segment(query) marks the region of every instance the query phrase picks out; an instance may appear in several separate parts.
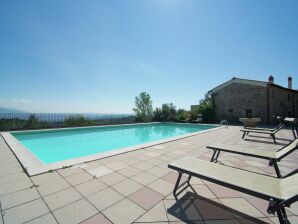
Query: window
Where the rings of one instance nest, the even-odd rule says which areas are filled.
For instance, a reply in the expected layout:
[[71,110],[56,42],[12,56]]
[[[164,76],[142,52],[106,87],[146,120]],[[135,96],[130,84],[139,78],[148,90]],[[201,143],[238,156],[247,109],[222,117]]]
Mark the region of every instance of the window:
[[288,94],[288,101],[289,103],[291,99],[291,95],[289,94]]
[[246,118],[252,118],[252,109],[247,109],[245,110]]

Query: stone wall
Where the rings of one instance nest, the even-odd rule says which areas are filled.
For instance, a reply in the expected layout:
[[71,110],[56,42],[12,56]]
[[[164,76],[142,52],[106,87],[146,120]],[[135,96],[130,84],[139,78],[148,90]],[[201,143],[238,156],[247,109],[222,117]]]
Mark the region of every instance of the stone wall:
[[244,84],[238,83],[234,83],[223,88],[212,94],[214,100],[217,118],[220,120],[226,119],[232,122],[238,122],[239,118],[246,117],[246,110],[252,110],[252,117],[256,117],[261,118],[263,123],[267,123],[267,89],[266,87]]
[[[269,93],[269,114],[272,115],[277,115],[285,117],[298,117],[298,93],[285,89],[284,89],[269,85],[268,87]],[[270,118],[270,123],[272,123],[272,118]]]

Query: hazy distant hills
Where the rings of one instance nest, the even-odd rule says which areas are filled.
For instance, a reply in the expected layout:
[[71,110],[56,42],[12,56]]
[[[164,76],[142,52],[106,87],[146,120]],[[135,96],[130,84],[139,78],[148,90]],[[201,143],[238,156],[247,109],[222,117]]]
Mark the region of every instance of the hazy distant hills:
[[26,111],[18,110],[19,109],[10,108],[0,107],[0,113],[26,113]]

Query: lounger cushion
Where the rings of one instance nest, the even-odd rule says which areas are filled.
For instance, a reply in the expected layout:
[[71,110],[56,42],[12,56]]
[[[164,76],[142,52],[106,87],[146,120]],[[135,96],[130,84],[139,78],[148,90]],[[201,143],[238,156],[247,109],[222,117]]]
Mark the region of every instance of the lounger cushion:
[[[239,188],[244,189],[264,195],[271,198],[283,200],[293,196],[297,194],[298,182],[297,183],[298,173],[292,176],[284,179],[278,179],[273,177],[247,171],[214,163],[209,162],[194,158],[186,157],[173,163],[169,164],[169,168],[184,172],[189,173],[200,178],[204,179],[215,180],[221,183],[225,183]],[[293,186],[289,186],[290,183]]]

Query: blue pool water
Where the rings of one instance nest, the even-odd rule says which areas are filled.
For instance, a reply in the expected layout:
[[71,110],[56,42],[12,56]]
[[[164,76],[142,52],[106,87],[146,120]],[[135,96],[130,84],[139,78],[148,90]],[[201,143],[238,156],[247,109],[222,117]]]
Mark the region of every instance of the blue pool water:
[[151,124],[144,124],[128,125],[85,128],[62,129],[58,130],[36,131],[32,132],[28,131],[11,133],[18,140],[29,150],[39,158],[42,162],[46,164],[80,157],[100,153],[114,150],[122,148],[161,140],[186,134],[214,128],[217,126],[213,125],[200,125],[184,124],[162,123],[153,123]]

